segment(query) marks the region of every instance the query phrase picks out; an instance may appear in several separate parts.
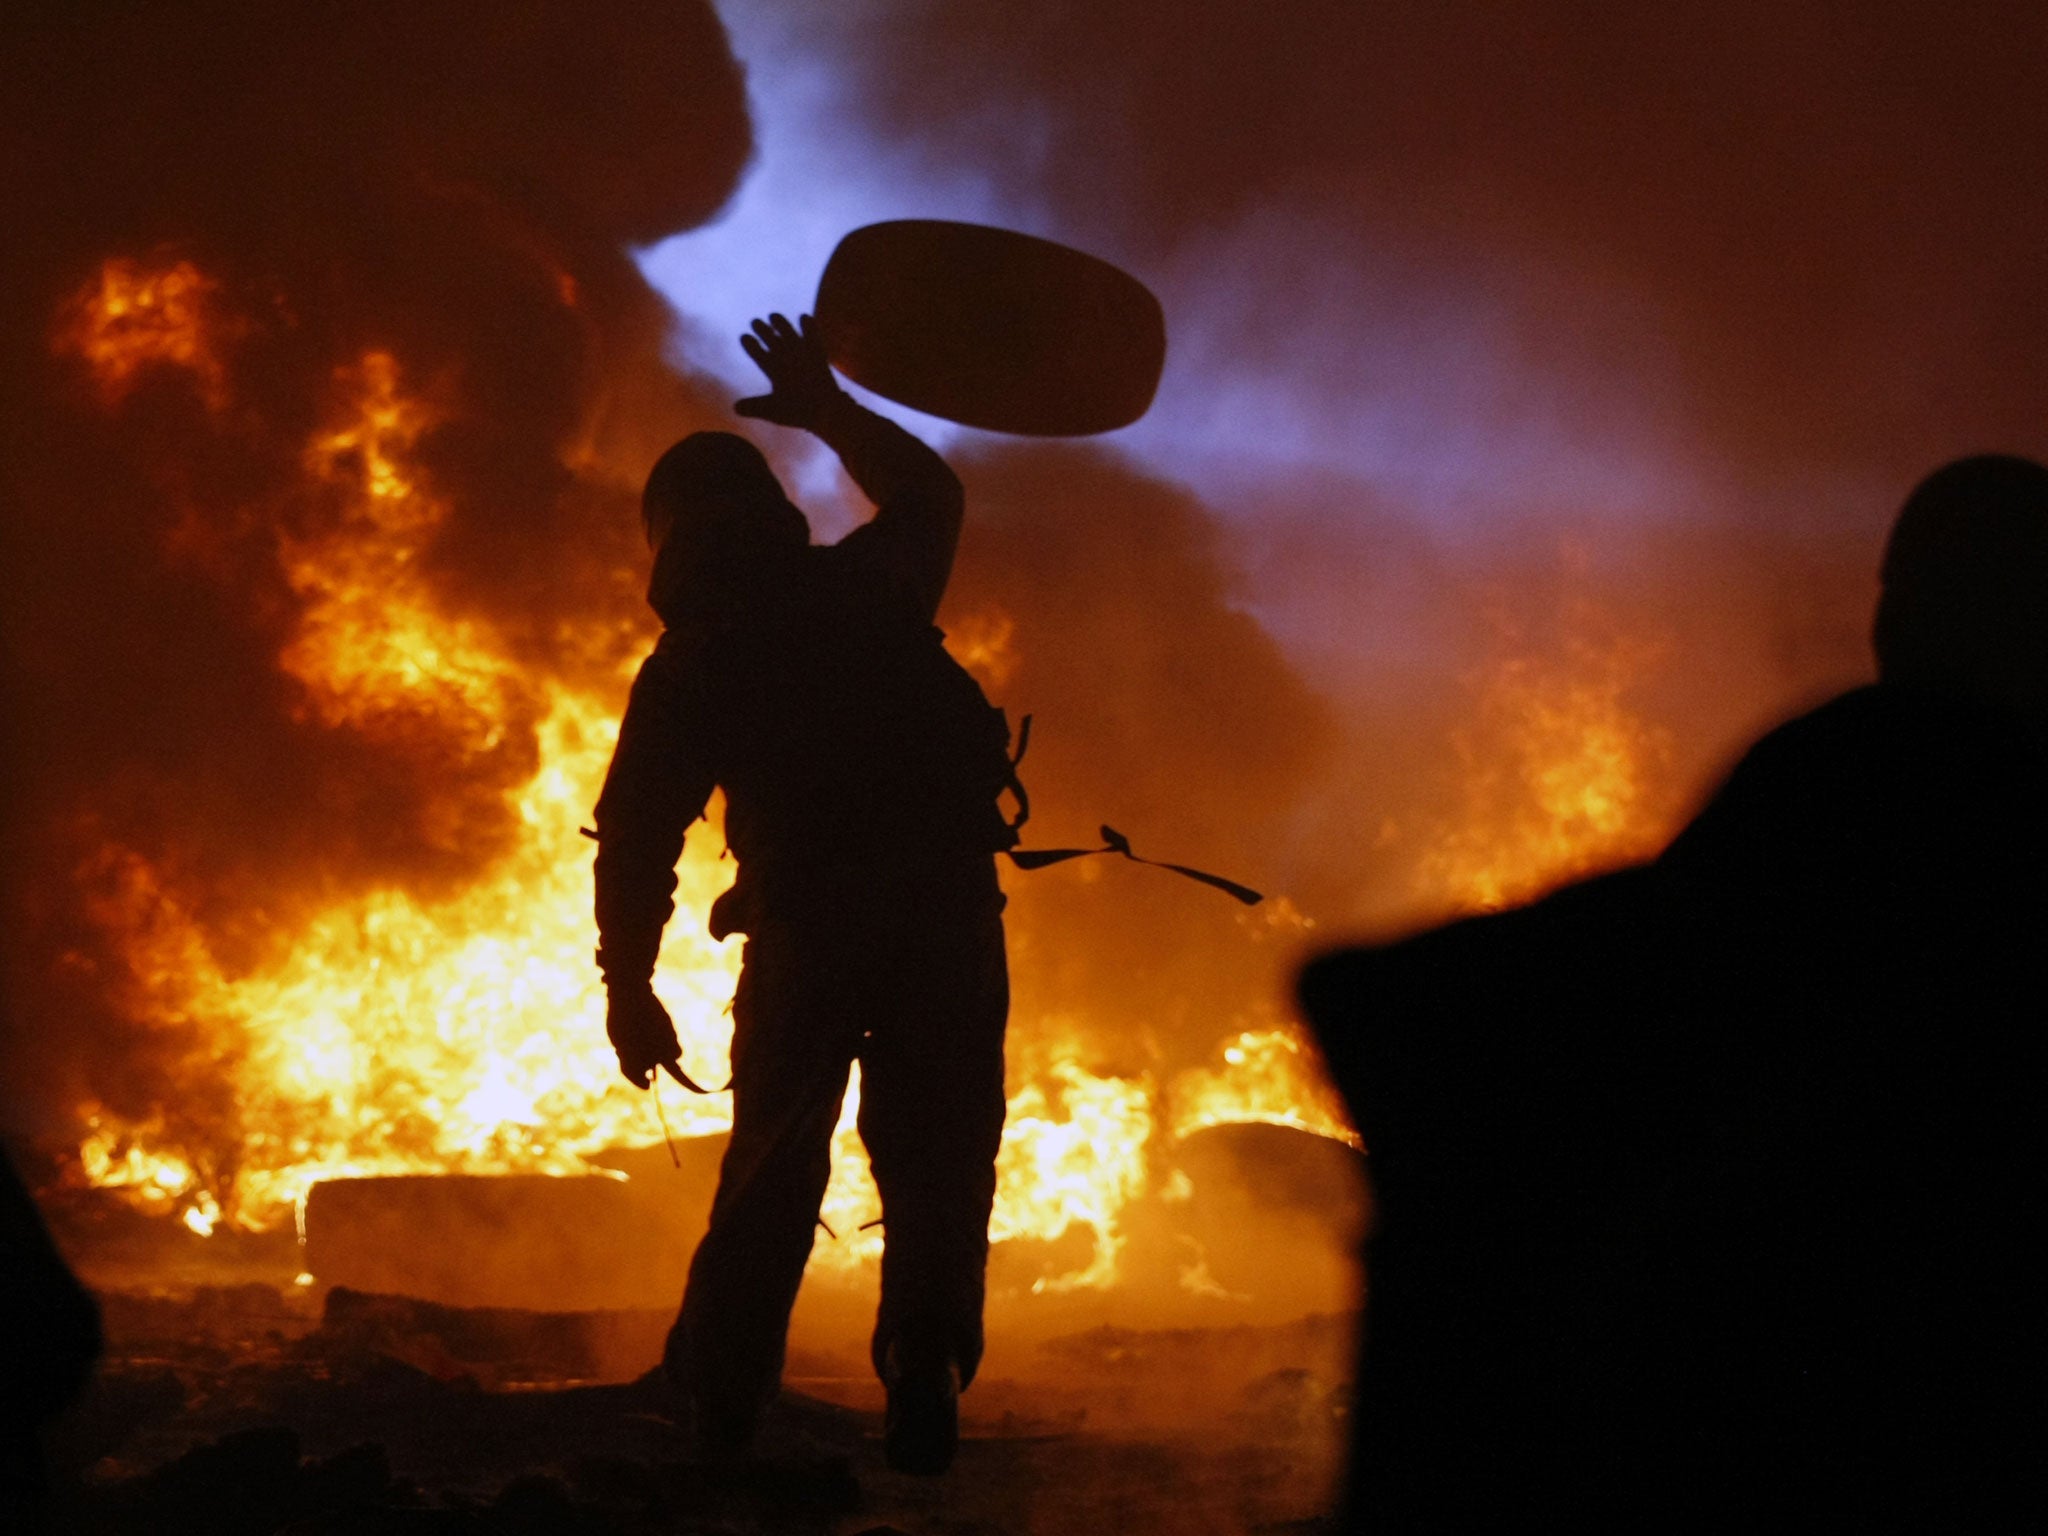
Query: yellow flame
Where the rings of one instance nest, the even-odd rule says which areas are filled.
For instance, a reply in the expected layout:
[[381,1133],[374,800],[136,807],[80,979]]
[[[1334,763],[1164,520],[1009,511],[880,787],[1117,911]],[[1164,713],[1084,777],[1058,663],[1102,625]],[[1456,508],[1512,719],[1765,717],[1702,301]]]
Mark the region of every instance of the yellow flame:
[[177,1156],[144,1149],[140,1138],[161,1135],[161,1124],[125,1128],[96,1110],[85,1115],[87,1133],[79,1149],[81,1168],[92,1185],[128,1191],[137,1204],[147,1208],[166,1208],[197,1183],[197,1175],[189,1162]]
[[1290,1127],[1362,1147],[1363,1143],[1351,1126],[1339,1095],[1323,1070],[1320,1056],[1299,1030],[1284,1023],[1247,1029],[1222,1046],[1220,1066],[1193,1069],[1177,1076],[1171,1084],[1172,1132],[1178,1138],[1218,1124],[1257,1122]]
[[221,1214],[218,1204],[209,1193],[202,1191],[196,1200],[183,1211],[181,1219],[188,1229],[200,1236],[211,1236],[219,1221]]
[[[1079,1224],[1095,1237],[1091,1261],[1079,1270],[1033,1282],[1036,1290],[1108,1285],[1114,1280],[1123,1240],[1119,1218],[1125,1205],[1145,1192],[1147,1147],[1153,1124],[1151,1097],[1144,1083],[1096,1076],[1067,1061],[1053,1065],[1046,1081],[1033,1081],[1009,1096],[997,1168],[997,1188],[990,1226],[992,1242],[1020,1236],[1054,1241]],[[843,1272],[878,1260],[882,1249],[881,1203],[860,1142],[856,1122],[860,1097],[860,1073],[856,1064],[833,1137],[832,1173],[820,1212],[826,1232],[813,1250],[812,1263]]]
[[1011,1097],[998,1169],[998,1198],[991,1224],[992,1241],[1014,1236],[1056,1239],[1078,1224],[1091,1229],[1095,1239],[1091,1262],[1082,1270],[1033,1282],[1034,1291],[1105,1285],[1114,1280],[1124,1240],[1121,1225],[1122,1208],[1145,1192],[1149,1176],[1146,1156],[1154,1125],[1153,1097],[1145,1082],[1093,1075],[1063,1059]]
[[[522,795],[523,845],[457,898],[430,904],[393,889],[337,905],[310,921],[282,960],[247,976],[231,975],[210,952],[204,932],[133,854],[116,860],[124,878],[104,900],[101,919],[127,935],[137,989],[128,1006],[140,1018],[204,1020],[216,1037],[242,1140],[223,1188],[211,1191],[230,1220],[252,1228],[275,1225],[323,1178],[424,1171],[581,1173],[581,1154],[655,1139],[650,1104],[618,1078],[603,1028],[603,999],[591,958],[586,847],[575,834],[609,750],[602,728],[564,708],[543,724],[544,749],[582,738],[582,769],[538,775]],[[722,1073],[726,1045],[723,1012],[737,971],[737,946],[718,947],[688,922],[673,925],[658,982],[677,1019],[689,1067],[707,1075]],[[198,1181],[189,1164],[149,1148],[150,1127],[106,1127],[101,1144],[125,1147],[118,1180],[107,1177],[111,1157],[90,1158],[86,1170],[95,1183],[154,1183],[182,1194]],[[683,860],[681,899],[702,912],[726,881],[712,850],[700,847]],[[671,1120],[682,1135],[722,1129],[728,1120],[716,1101],[694,1100]]]
[[[516,710],[538,717],[539,768],[517,793],[518,842],[457,898],[433,902],[390,888],[338,903],[307,922],[281,959],[250,974],[231,974],[148,861],[128,850],[106,849],[94,874],[99,921],[122,935],[134,981],[128,1009],[143,1022],[204,1021],[231,1095],[240,1141],[207,1197],[235,1224],[267,1227],[291,1212],[319,1179],[424,1170],[582,1172],[581,1153],[652,1140],[651,1106],[617,1077],[603,1030],[603,998],[591,957],[588,850],[576,831],[594,801],[616,735],[618,700],[524,683],[477,625],[438,613],[417,560],[448,509],[423,492],[406,456],[432,415],[402,391],[395,360],[374,352],[341,376],[340,421],[309,446],[308,472],[344,491],[345,515],[323,536],[282,545],[280,560],[305,608],[279,663],[304,686],[307,709],[324,724],[348,726],[373,737],[426,725],[469,757],[497,750]],[[738,948],[714,945],[695,923],[672,925],[659,972],[693,1069],[720,1072]],[[116,1145],[139,1167],[155,1156],[178,1170],[180,1192],[201,1182],[192,1168],[150,1148],[161,1128],[107,1126],[85,1170],[93,1182],[144,1186],[110,1159]],[[697,837],[681,864],[679,902],[701,913],[727,881],[714,837]],[[695,1102],[676,1121],[685,1135],[724,1127],[724,1110]]]
[[304,685],[308,711],[325,726],[347,725],[373,737],[396,735],[421,718],[431,719],[438,736],[458,740],[466,755],[480,755],[502,744],[508,719],[532,702],[517,671],[501,657],[480,625],[439,612],[421,569],[422,558],[449,508],[422,490],[404,458],[435,419],[425,406],[401,391],[397,363],[387,352],[373,352],[337,376],[344,421],[317,436],[305,456],[310,476],[343,492],[344,516],[317,537],[282,540],[280,558],[288,583],[303,605],[296,634],[279,657],[280,666]]

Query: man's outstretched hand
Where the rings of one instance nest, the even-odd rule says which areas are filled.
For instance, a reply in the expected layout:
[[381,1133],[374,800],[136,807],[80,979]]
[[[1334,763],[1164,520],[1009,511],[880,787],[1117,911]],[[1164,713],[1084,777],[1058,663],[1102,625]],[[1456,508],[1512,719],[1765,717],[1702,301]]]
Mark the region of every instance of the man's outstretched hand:
[[657,1067],[664,1068],[680,1081],[680,1044],[671,1018],[649,984],[613,986],[608,992],[607,1034],[617,1054],[621,1073],[634,1086],[644,1090],[650,1086]]
[[777,313],[753,322],[751,332],[740,337],[742,348],[768,378],[771,393],[740,399],[734,407],[738,414],[805,430],[814,429],[821,412],[841,396],[812,317],[804,314],[794,326],[784,315]]

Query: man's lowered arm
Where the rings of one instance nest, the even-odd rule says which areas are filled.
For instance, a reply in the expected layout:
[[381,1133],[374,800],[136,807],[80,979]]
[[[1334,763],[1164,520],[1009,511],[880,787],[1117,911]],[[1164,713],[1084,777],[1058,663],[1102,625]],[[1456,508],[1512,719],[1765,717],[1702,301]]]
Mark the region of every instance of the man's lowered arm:
[[625,1077],[639,1087],[649,1086],[654,1068],[679,1062],[680,1049],[671,1020],[653,991],[651,980],[665,925],[672,912],[678,860],[688,826],[704,813],[716,776],[702,748],[706,721],[691,706],[698,681],[666,636],[637,675],[596,812],[595,913],[599,939],[597,959],[608,993],[607,1030]]

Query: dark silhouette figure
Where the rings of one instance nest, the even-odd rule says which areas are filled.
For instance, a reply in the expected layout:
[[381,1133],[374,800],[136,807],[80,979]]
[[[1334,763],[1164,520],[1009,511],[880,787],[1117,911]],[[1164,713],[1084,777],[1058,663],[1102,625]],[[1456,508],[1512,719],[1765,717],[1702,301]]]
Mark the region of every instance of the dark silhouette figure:
[[41,1443],[41,1432],[83,1385],[102,1347],[98,1305],[72,1274],[53,1244],[37,1209],[4,1153],[0,1153],[0,1527],[12,1532],[42,1530],[49,1475]]
[[721,787],[738,878],[710,915],[713,935],[746,934],[745,962],[733,1010],[734,1125],[707,1233],[696,1253],[665,1361],[708,1447],[744,1448],[778,1386],[787,1325],[828,1179],[830,1140],[853,1060],[862,1063],[860,1127],[883,1203],[886,1245],[872,1358],[889,1388],[888,1458],[904,1471],[941,1472],[955,1452],[958,1394],[980,1360],[987,1231],[1004,1110],[1003,1047],[1009,993],[995,854],[1015,838],[996,801],[1011,777],[1005,721],[945,651],[933,620],[949,576],[963,514],[962,487],[937,454],[839,391],[811,326],[773,316],[741,339],[772,391],[738,404],[740,413],[808,430],[830,445],[879,510],[836,546],[810,547],[807,525],[757,450],[736,435],[700,432],[671,447],[651,472],[642,503],[656,557],[649,598],[667,629],[637,678],[597,813],[596,907],[612,1037],[625,1076],[644,1088],[658,1065],[679,1075],[677,1036],[650,983],[685,830]]
[[1997,1529],[2038,1522],[2048,1504],[2048,1374],[2036,1254],[2048,1224],[2048,1161],[2041,1108],[2048,966],[2048,469],[1989,455],[1949,464],[1913,491],[1888,542],[1875,629],[1879,679],[1779,728],[1756,745],[1659,861],[1398,944],[1331,954],[1303,972],[1300,995],[1371,1149],[1377,1210],[1349,1518],[1360,1529]]

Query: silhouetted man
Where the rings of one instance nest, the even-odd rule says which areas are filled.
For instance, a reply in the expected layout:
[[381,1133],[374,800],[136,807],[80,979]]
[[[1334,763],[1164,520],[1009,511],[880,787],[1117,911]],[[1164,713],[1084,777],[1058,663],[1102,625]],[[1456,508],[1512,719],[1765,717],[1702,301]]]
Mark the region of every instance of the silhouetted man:
[[72,1274],[55,1247],[40,1214],[4,1152],[0,1150],[0,1518],[0,1526],[11,1532],[43,1530],[49,1477],[41,1442],[42,1431],[80,1389],[100,1352],[102,1341],[98,1304]]
[[741,414],[808,430],[830,445],[879,510],[837,546],[810,547],[806,522],[755,448],[729,433],[698,433],[671,447],[649,475],[642,506],[656,557],[649,598],[667,629],[637,678],[598,810],[597,915],[612,1037],[625,1076],[641,1087],[680,1058],[675,1032],[650,983],[685,829],[720,786],[738,881],[712,910],[712,934],[746,933],[745,962],[733,1008],[733,1129],[707,1234],[698,1248],[665,1362],[709,1447],[743,1448],[777,1389],[788,1322],[829,1174],[829,1144],[853,1060],[862,1063],[860,1128],[883,1204],[886,1243],[873,1359],[890,1392],[886,1454],[899,1469],[936,1473],[950,1464],[957,1436],[956,1397],[980,1359],[987,1232],[1004,1109],[1003,1042],[1009,993],[994,853],[1015,839],[996,802],[1009,777],[1006,724],[943,648],[933,620],[949,576],[964,510],[960,483],[933,451],[839,391],[812,328],[773,315],[741,340],[772,392],[738,403]]
[[2035,1254],[2048,1229],[2048,1170],[2040,1110],[2048,997],[2048,469],[2025,459],[1982,455],[1937,470],[1909,498],[1887,543],[1873,637],[1880,677],[1760,741],[1660,862],[1660,870],[1731,935],[1723,1009],[1744,1052],[1719,1075],[1720,1150],[1674,1161],[1670,1196],[1710,1240],[1679,1229],[1666,1235],[1658,1288],[1701,1306],[1708,1327],[1674,1358],[1699,1395],[1688,1430],[1754,1440],[1758,1459],[1805,1493],[1813,1518],[1853,1510],[1852,1523],[1987,1528],[2041,1502],[2048,1465],[2048,1365]]
[[1305,971],[1301,993],[1371,1147],[1379,1206],[1352,1496],[1353,1519],[1371,1528],[1983,1529],[2040,1519],[2048,1457],[2048,1371],[2036,1274],[2048,1203],[2041,1110],[2048,955],[2048,471],[2028,460],[1986,455],[1945,466],[1912,493],[1888,542],[1874,636],[1880,679],[1778,729],[1753,748],[1659,862],[1392,947],[1335,954]]

